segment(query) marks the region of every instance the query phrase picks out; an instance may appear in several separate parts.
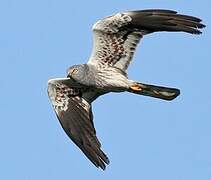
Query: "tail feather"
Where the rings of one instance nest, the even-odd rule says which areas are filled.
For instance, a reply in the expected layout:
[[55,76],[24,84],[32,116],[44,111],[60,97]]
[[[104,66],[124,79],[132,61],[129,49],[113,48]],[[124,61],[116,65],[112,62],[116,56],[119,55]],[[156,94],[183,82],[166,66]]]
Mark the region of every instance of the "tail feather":
[[160,86],[146,84],[140,83],[135,83],[134,86],[131,86],[128,91],[129,92],[141,95],[148,96],[165,100],[169,100],[169,101],[174,99],[180,94],[180,90],[175,88],[164,87]]

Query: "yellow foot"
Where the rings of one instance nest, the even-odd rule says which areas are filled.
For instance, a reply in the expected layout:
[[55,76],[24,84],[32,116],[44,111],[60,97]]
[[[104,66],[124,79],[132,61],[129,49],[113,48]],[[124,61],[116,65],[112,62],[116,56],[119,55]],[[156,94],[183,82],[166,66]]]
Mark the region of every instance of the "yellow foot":
[[135,84],[131,86],[130,85],[130,89],[132,89],[134,91],[141,91],[142,89],[140,85],[136,84]]

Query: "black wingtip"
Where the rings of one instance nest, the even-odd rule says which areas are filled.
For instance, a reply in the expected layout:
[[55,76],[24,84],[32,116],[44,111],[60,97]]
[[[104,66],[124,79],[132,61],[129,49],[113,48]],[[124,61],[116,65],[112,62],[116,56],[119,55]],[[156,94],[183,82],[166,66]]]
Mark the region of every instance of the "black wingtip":
[[199,35],[203,33],[202,32],[198,30],[196,30],[191,33],[191,34],[195,35]]
[[[206,25],[201,23],[200,23],[196,26],[195,33],[192,33],[198,35],[202,34],[202,32],[198,29],[202,29],[206,27]],[[203,21],[201,20],[201,18],[199,22]]]
[[133,28],[141,29],[146,31],[149,33],[161,31],[178,32],[186,32],[192,34],[199,34],[203,33],[198,29],[201,29],[206,27],[205,25],[201,23],[202,21],[200,18],[188,15],[180,14],[179,15],[176,11],[161,9],[146,9],[148,10],[132,11],[126,12],[132,19],[131,24],[130,22],[130,27]]
[[106,162],[102,160],[96,164],[95,162],[94,165],[98,168],[99,168],[104,171],[106,170],[107,166],[105,166],[110,164],[110,162],[108,159]]
[[105,155],[103,159],[102,158],[102,163],[100,164],[99,165],[100,168],[105,171],[107,166],[105,166],[110,164],[109,158],[104,154]]
[[156,13],[167,13],[176,14],[177,12],[178,11],[163,9],[145,9],[143,10],[136,10],[128,11],[128,13],[138,13],[136,12],[140,13],[138,12],[147,13],[153,13],[151,12]]
[[[199,28],[201,29],[206,27],[206,25],[201,23],[200,23],[198,27]],[[201,19],[201,21],[202,21],[202,20]]]

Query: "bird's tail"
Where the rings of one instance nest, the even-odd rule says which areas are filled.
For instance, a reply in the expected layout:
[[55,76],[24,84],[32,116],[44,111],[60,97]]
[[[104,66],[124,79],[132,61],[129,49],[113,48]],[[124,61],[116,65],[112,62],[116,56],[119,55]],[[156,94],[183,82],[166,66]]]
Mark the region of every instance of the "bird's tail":
[[169,100],[169,101],[174,99],[180,94],[180,90],[175,88],[163,87],[154,85],[150,85],[137,82],[136,82],[129,88],[128,92],[129,92],[146,96],[148,96],[165,100]]

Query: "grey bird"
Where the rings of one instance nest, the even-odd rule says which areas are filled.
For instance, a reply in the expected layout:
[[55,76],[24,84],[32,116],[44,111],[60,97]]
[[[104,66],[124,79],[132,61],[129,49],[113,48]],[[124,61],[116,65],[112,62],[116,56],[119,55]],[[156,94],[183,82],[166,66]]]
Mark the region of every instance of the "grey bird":
[[179,89],[146,84],[134,81],[128,79],[126,71],[132,59],[136,48],[140,40],[144,36],[151,33],[159,31],[180,32],[184,32],[192,34],[201,34],[200,29],[205,27],[199,18],[180,14],[175,11],[169,10],[152,9],[146,10],[131,11],[123,13],[118,13],[98,21],[93,25],[94,41],[93,50],[90,58],[87,64],[75,65],[71,67],[67,70],[67,78],[62,78],[50,79],[48,82],[48,94],[61,125],[66,133],[70,138],[96,167],[100,167],[104,170],[109,163],[109,159],[101,149],[101,144],[96,136],[96,132],[94,127],[91,103],[98,97],[110,92],[128,92],[157,98],[165,100],[172,100],[177,97],[180,93]]

